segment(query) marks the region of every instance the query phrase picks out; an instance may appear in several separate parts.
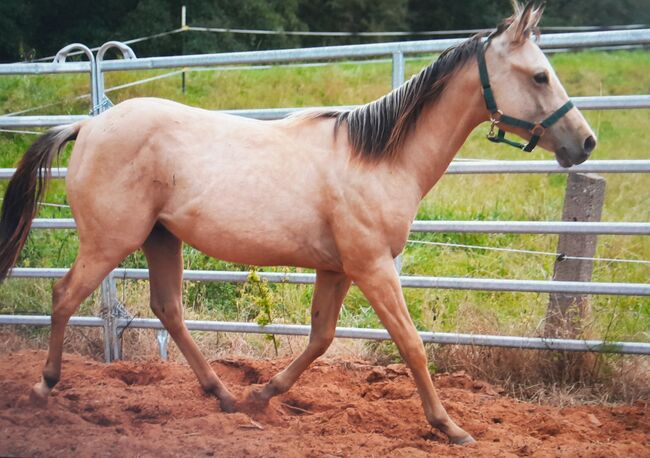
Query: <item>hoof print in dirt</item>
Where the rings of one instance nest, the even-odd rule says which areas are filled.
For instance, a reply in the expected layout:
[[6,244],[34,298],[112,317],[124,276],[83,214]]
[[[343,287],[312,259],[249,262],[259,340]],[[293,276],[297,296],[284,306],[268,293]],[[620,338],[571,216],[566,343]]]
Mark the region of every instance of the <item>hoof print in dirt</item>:
[[234,411],[252,413],[263,411],[269,406],[269,400],[261,395],[261,386],[254,386],[246,389],[242,395],[241,399],[237,400],[233,405]]
[[154,363],[150,363],[143,366],[134,365],[123,363],[116,363],[109,366],[105,370],[105,374],[109,377],[120,380],[127,385],[149,385],[154,384],[166,378],[166,373],[162,367]]

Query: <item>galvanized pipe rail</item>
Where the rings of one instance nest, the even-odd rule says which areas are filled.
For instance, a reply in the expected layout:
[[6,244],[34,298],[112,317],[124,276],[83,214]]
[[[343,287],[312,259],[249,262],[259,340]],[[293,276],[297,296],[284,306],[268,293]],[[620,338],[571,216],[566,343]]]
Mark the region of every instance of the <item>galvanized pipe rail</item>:
[[[406,288],[426,288],[518,292],[558,293],[577,294],[646,296],[650,296],[650,284],[642,283],[575,282],[565,281],[525,280],[449,277],[407,276],[400,276],[401,285]],[[183,270],[183,280],[192,281],[209,281],[243,283],[249,279],[249,273],[245,271],[217,271]],[[276,272],[262,271],[257,273],[261,278],[271,283],[292,284],[314,284],[316,275],[312,273]],[[69,269],[65,268],[14,268],[9,273],[10,278],[62,278]],[[147,280],[149,276],[148,269],[122,268],[112,270],[112,277],[118,279]]]
[[[445,173],[450,175],[461,174],[492,174],[511,173],[515,174],[526,173],[650,173],[650,159],[642,160],[591,160],[579,165],[568,168],[563,168],[555,161],[495,160],[453,161]],[[10,179],[15,172],[15,168],[0,168],[0,180]],[[52,168],[52,178],[58,179],[63,178],[67,175],[67,168]]]
[[[650,108],[650,95],[620,95],[618,96],[605,96],[573,97],[572,100],[577,107],[583,110],[643,109]],[[0,116],[0,128],[19,128],[52,127],[82,121],[91,117],[84,115],[34,115],[32,116]],[[272,120],[281,119],[301,111],[310,110],[352,110],[358,105],[340,106],[300,107],[257,109],[246,109],[216,110],[223,113],[263,120]],[[403,68],[399,64],[395,67],[403,72]],[[392,77],[397,79],[399,73],[395,72]]]
[[[533,337],[506,336],[434,332],[418,332],[424,343],[499,347],[544,350],[556,350],[582,352],[622,353],[629,354],[646,355],[650,354],[650,343],[636,342],[611,342],[599,340],[579,340]],[[212,321],[184,320],[186,325],[190,331],[205,331],[304,336],[309,336],[311,326],[303,325],[272,324],[263,326],[256,323]],[[335,335],[338,338],[347,338],[377,340],[392,340],[386,329],[337,327]],[[50,316],[8,315],[0,316],[0,325],[17,325],[48,326],[52,323]],[[160,329],[165,329],[158,319],[135,318],[131,320],[119,319],[118,328]],[[70,318],[70,326],[103,327],[103,319],[96,317],[75,317]]]
[[[452,232],[459,233],[505,233],[528,234],[584,234],[607,235],[650,235],[650,223],[638,222],[585,222],[545,221],[440,221],[415,220],[411,227],[411,232],[424,233]],[[32,229],[76,229],[74,218],[35,218],[32,223]]]
[[[398,54],[421,54],[441,52],[451,46],[459,44],[465,39],[437,39],[428,40],[352,45],[257,51],[145,58],[134,60],[118,60],[101,62],[101,71],[143,70],[178,67],[189,67],[213,65],[236,65],[241,64],[307,62],[312,61],[345,59],[350,58],[366,58]],[[574,49],[594,47],[650,44],[650,29],[546,34],[541,36],[540,45],[543,49],[568,48]],[[91,64],[85,62],[52,64],[48,63],[17,63],[0,65],[0,75],[62,73],[80,73],[90,71]]]
[[[211,65],[227,65],[269,63],[284,63],[306,61],[332,60],[346,58],[366,58],[397,54],[417,54],[441,52],[450,47],[461,43],[465,39],[444,39],[439,40],[407,41],[403,42],[334,46],[308,48],[198,55],[144,58],[136,61],[111,61],[101,65],[104,71],[130,70]],[[577,48],[626,45],[631,44],[650,44],[650,29],[640,29],[638,30],[548,34],[541,36],[540,46],[545,49],[562,48]]]

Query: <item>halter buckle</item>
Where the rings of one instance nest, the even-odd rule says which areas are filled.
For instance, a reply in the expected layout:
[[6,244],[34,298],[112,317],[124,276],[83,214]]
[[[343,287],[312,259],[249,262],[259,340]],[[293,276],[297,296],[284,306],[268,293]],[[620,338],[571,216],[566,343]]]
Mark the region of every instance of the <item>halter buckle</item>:
[[490,113],[490,118],[491,124],[490,129],[487,135],[487,139],[492,139],[496,138],[496,134],[495,132],[496,126],[500,123],[503,113],[500,109]]
[[546,128],[540,123],[536,123],[534,127],[530,129],[530,133],[539,137],[543,136],[545,132]]

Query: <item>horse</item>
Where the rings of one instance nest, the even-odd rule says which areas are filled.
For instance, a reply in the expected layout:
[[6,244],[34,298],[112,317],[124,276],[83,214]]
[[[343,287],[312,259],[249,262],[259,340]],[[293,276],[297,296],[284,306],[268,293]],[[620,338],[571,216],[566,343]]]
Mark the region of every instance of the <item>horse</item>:
[[[346,111],[312,111],[273,121],[260,121],[203,110],[160,99],[130,99],[89,120],[53,128],[37,139],[26,152],[6,190],[0,222],[0,279],[7,276],[23,246],[55,158],[65,143],[76,139],[66,177],[67,196],[78,229],[79,251],[72,268],[53,287],[51,330],[48,356],[40,380],[29,393],[31,403],[46,406],[48,395],[60,379],[63,338],[66,324],[80,304],[127,255],[142,248],[150,270],[150,305],[194,371],[203,390],[217,397],[223,411],[232,412],[248,401],[264,407],[272,397],[287,391],[332,342],[341,305],[352,282],[363,292],[397,346],[414,379],[428,424],[444,433],[455,444],[472,444],[475,439],[449,417],[437,394],[428,371],[426,351],[407,310],[394,260],[404,247],[420,201],[437,182],[472,130],[485,121],[492,121],[489,137],[494,141],[517,144],[504,138],[507,131],[529,140],[524,150],[538,145],[554,153],[559,164],[566,168],[586,160],[596,145],[595,135],[582,115],[574,106],[534,38],[543,9],[530,2],[524,6],[514,2],[514,13],[489,34],[479,34],[450,49],[400,87],[371,103]],[[181,301],[183,241],[213,257],[240,264],[297,266],[316,270],[309,341],[303,352],[277,375],[239,400],[232,394],[203,357],[183,322]]]

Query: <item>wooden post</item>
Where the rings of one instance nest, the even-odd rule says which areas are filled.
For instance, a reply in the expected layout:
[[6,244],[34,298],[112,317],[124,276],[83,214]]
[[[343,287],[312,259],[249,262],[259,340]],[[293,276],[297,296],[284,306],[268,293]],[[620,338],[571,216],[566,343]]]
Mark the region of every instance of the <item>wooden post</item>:
[[[606,179],[598,175],[582,173],[571,173],[568,178],[562,220],[567,221],[574,221],[595,222],[600,221],[604,199]],[[545,324],[545,336],[552,337],[575,338],[581,336],[583,321],[590,313],[589,296],[555,293],[550,295]],[[592,276],[593,264],[591,260],[562,259],[563,255],[568,256],[593,257],[595,253],[597,240],[597,235],[571,234],[560,234],[558,248],[558,258],[555,263],[553,280],[564,281],[577,281],[590,282]]]

